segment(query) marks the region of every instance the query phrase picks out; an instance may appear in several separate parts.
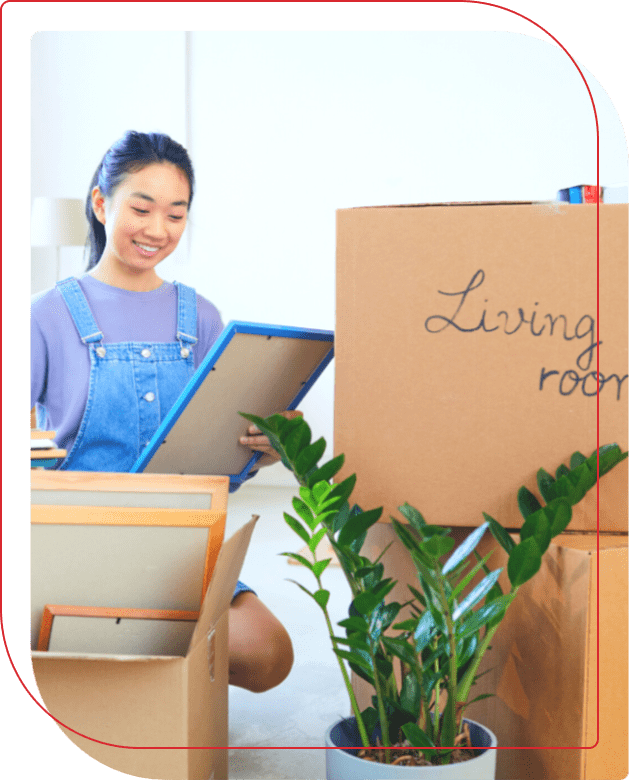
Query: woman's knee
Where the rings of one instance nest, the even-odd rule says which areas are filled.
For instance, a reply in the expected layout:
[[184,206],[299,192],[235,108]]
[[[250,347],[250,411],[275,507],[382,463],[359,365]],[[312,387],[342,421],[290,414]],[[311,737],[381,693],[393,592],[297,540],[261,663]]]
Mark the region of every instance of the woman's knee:
[[251,592],[240,593],[233,601],[230,610],[229,650],[230,660],[230,683],[247,689],[254,692],[264,692],[280,684],[289,675],[293,662],[293,649],[290,637],[282,624],[258,598]]

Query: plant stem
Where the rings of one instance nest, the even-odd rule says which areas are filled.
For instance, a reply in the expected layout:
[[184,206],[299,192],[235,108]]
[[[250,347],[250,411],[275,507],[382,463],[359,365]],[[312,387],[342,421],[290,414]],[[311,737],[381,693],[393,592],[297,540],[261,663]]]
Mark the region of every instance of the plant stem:
[[[492,627],[487,629],[485,636],[478,646],[473,657],[472,661],[463,678],[459,684],[457,692],[457,701],[460,706],[467,702],[471,687],[474,683],[480,663],[494,636],[501,622],[500,620]],[[511,599],[505,611],[509,608],[518,590],[518,586],[512,588],[510,593]],[[459,718],[461,721],[461,713]]]
[[[446,623],[450,650],[449,659],[448,689],[447,700],[444,716],[445,723],[450,724],[454,739],[457,735],[456,722],[457,670],[457,652],[455,636],[455,630],[443,582],[439,565],[436,565],[437,580],[439,584],[440,597],[442,602],[443,612]],[[436,717],[439,717],[439,709],[436,713]]]
[[[361,714],[349,676],[343,660],[335,653],[349,697],[352,709],[359,731],[362,743],[365,748],[370,747],[370,741]],[[338,645],[334,635],[332,623],[327,608],[323,608],[324,614],[332,645],[336,651]],[[316,575],[316,579],[320,590],[322,589],[321,577]],[[317,554],[315,549],[312,556],[315,562],[317,559]]]
[[[381,728],[381,737],[384,747],[390,747],[389,732],[389,725],[385,709],[379,678],[375,655],[370,648],[370,656],[372,661],[372,665],[374,673],[374,685],[377,697],[378,711]],[[390,751],[385,751],[385,763],[390,763]]]
[[[435,682],[433,690],[434,700],[434,716],[432,726],[434,743],[437,743],[439,727],[439,703],[441,688],[441,679],[438,677]],[[434,662],[434,668],[437,674],[439,673],[440,667],[439,658],[437,655]],[[433,641],[434,650],[437,651],[438,643],[437,635]],[[427,716],[430,718],[429,708],[427,704]]]
[[[361,738],[362,743],[365,748],[370,747],[370,740],[366,730],[349,676],[343,660],[335,653],[350,700],[352,710],[355,717]],[[327,610],[324,610],[324,613],[328,628],[333,648],[337,650],[337,643],[335,639],[332,624]]]

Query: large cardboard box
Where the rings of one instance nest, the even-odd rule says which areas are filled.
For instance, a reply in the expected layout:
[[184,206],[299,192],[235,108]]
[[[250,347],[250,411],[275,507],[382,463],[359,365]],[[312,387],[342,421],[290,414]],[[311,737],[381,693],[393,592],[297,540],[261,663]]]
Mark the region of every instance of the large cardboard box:
[[[228,776],[228,608],[255,522],[251,521],[222,545],[229,482],[227,478],[130,474],[82,474],[78,472],[33,472],[32,549],[33,644],[34,648],[44,603],[99,607],[198,610],[198,620],[190,626],[191,635],[184,655],[170,650],[172,622],[155,622],[149,635],[141,632],[135,637],[136,649],[122,652],[76,651],[32,651],[34,674],[45,706],[73,742],[101,763],[131,775],[162,780],[218,780]],[[89,618],[83,633],[91,631]]]
[[[357,472],[356,502],[366,509],[383,505],[385,522],[405,500],[418,508],[428,521],[451,526],[481,524],[484,510],[508,527],[518,528],[523,522],[513,498],[522,483],[536,491],[535,475],[540,466],[552,471],[578,450],[589,456],[597,445],[597,387],[599,383],[599,443],[616,442],[627,450],[628,205],[599,205],[599,278],[597,250],[597,206],[550,203],[490,203],[347,209],[338,212],[335,425],[335,451],[347,455],[343,476]],[[626,464],[607,476],[599,514],[601,531],[627,531],[627,468]],[[597,518],[594,490],[575,513],[570,529],[595,530]],[[599,288],[599,336],[597,328]]]
[[[623,780],[628,775],[628,536],[620,534],[599,535],[599,557],[597,534],[574,533],[557,536],[544,558],[540,572],[520,589],[487,653],[471,698],[484,693],[496,694],[467,708],[466,715],[490,727],[498,737],[497,780]],[[373,558],[391,543],[383,558],[386,574],[399,582],[388,598],[403,603],[408,597],[407,584],[418,585],[414,567],[390,525],[380,524],[370,529],[364,553]],[[507,556],[488,532],[477,549],[481,555],[496,550],[489,563],[492,569],[504,567],[499,581],[506,593],[510,588],[505,570]],[[368,706],[374,690],[353,674],[360,707]],[[453,534],[460,543],[473,529],[455,528]]]

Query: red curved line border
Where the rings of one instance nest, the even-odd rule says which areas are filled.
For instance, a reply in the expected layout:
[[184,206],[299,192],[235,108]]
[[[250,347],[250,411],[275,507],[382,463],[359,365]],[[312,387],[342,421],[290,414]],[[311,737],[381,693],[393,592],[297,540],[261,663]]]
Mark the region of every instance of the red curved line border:
[[[547,746],[537,747],[503,746],[489,749],[501,750],[508,749],[536,750],[540,749],[553,750],[586,750],[595,748],[599,744],[600,732],[600,659],[599,652],[600,620],[599,599],[600,589],[599,566],[599,508],[600,502],[599,465],[600,391],[598,382],[596,399],[597,419],[597,485],[596,490],[597,528],[596,621],[596,644],[597,648],[596,659],[597,698],[596,713],[596,742],[591,746],[563,747],[553,747]],[[71,728],[57,719],[35,698],[23,681],[14,664],[6,641],[1,608],[0,610],[0,624],[4,646],[12,668],[20,682],[35,704],[61,726],[67,730],[84,738],[102,745],[133,750],[225,750],[231,747],[161,746],[132,746],[118,745],[93,738]],[[585,77],[577,63],[560,41],[543,27],[528,17],[504,6],[480,0],[419,0],[423,2],[455,2],[482,5],[492,7],[509,12],[531,23],[547,35],[565,52],[577,69],[589,94],[594,114],[596,129],[596,184],[598,194],[600,190],[600,167],[599,124],[594,99]],[[597,327],[596,340],[597,368],[598,376],[600,371],[599,306],[600,206],[599,195],[596,200],[597,208],[597,216],[596,313]],[[239,747],[230,749],[249,750],[326,750],[338,748],[303,746],[279,747],[265,746]],[[0,580],[0,607],[2,602],[2,586]],[[0,534],[0,552],[2,544],[2,538]]]

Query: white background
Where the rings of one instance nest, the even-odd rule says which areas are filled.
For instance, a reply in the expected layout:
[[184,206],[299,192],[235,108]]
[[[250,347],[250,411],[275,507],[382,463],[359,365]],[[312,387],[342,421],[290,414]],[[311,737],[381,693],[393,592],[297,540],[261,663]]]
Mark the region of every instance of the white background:
[[[335,210],[346,207],[439,201],[554,199],[560,187],[596,181],[595,122],[591,101],[580,72],[558,45],[529,22],[514,17],[516,32],[408,31],[327,31],[38,31],[31,45],[31,195],[84,198],[92,175],[106,148],[129,128],[167,132],[189,148],[196,170],[197,185],[187,233],[178,250],[159,269],[165,278],[191,284],[217,305],[224,318],[328,329],[335,328]],[[609,185],[628,181],[623,127],[608,95],[577,54],[597,106],[601,141],[600,180]],[[332,443],[334,363],[301,405],[314,430]],[[32,292],[54,284],[55,249],[32,249]],[[62,250],[61,278],[83,270],[82,248]],[[291,475],[280,465],[261,471],[258,484],[291,484]],[[479,5],[471,11],[493,30],[507,12]],[[468,4],[452,3],[459,11]]]

